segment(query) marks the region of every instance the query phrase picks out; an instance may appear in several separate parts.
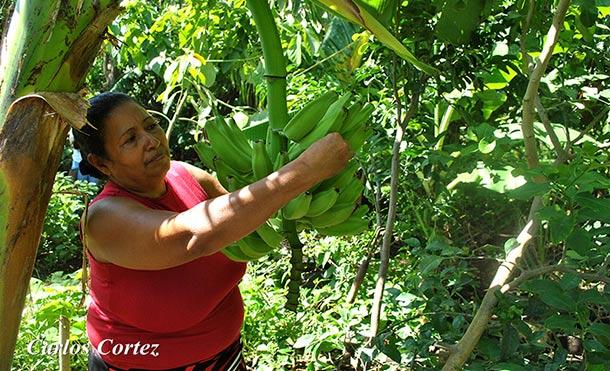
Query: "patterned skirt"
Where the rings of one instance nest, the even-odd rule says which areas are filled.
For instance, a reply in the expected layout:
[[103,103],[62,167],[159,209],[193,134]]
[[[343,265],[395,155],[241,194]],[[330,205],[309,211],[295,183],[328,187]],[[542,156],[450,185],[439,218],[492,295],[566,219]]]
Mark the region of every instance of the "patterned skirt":
[[[242,352],[242,345],[239,338],[231,345],[211,359],[199,362],[195,364],[188,365],[161,371],[248,371]],[[88,371],[129,371],[116,367],[115,367],[103,361],[96,349],[92,348],[89,353],[88,366]],[[134,369],[130,368],[130,371],[148,371],[143,369]]]

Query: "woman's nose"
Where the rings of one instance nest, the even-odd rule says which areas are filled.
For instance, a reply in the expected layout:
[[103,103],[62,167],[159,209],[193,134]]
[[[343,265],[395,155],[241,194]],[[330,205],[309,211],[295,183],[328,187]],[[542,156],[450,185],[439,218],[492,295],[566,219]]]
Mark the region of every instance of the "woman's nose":
[[146,137],[146,144],[147,148],[155,148],[159,146],[161,142],[160,140],[150,133],[145,133]]

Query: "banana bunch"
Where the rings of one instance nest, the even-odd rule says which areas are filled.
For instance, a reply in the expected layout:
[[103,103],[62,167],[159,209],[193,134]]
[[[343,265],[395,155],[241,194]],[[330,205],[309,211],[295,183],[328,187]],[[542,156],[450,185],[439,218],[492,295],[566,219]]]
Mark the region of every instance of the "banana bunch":
[[[196,144],[195,149],[202,162],[209,168],[214,170],[220,183],[231,192],[265,177],[296,158],[312,144],[331,132],[339,132],[356,153],[372,133],[372,129],[367,123],[374,110],[374,105],[357,101],[350,103],[353,94],[347,93],[340,96],[335,91],[329,91],[310,102],[291,118],[280,132],[289,139],[288,151],[282,151],[276,135],[272,135],[272,128],[268,130],[266,140],[251,141],[232,120],[218,117],[205,124],[208,141]],[[288,202],[277,215],[284,219],[295,220],[300,228],[315,229],[323,236],[343,236],[361,233],[368,229],[368,221],[364,218],[369,207],[359,204],[365,184],[356,174],[359,166],[353,159],[342,172],[322,182]],[[222,250],[225,255],[234,261],[249,261],[258,259],[279,247],[283,238],[280,219],[271,219],[254,232]]]
[[[341,236],[360,233],[368,228],[368,222],[363,218],[369,207],[359,205],[364,187],[363,181],[355,175],[359,165],[353,159],[341,173],[320,183],[292,200],[281,209],[282,217],[286,219],[297,220],[301,228],[315,229],[323,235]],[[358,101],[350,104],[352,96],[349,92],[338,97],[337,92],[329,91],[306,105],[283,127],[283,133],[291,142],[287,153],[289,161],[295,159],[312,144],[331,132],[337,132],[341,134],[354,152],[357,152],[372,133],[372,128],[367,124],[375,108],[371,103],[362,104]]]
[[274,229],[271,223],[268,221],[260,227],[254,232],[248,235],[220,251],[230,259],[235,261],[244,262],[256,260],[266,255],[273,250],[278,249],[283,239],[283,235]]
[[[251,183],[264,177],[274,171],[274,166],[268,154],[263,141],[251,142],[233,120],[219,117],[207,122],[205,127],[209,142],[200,142],[195,145],[195,149],[202,162],[209,168],[215,171],[217,179],[228,191],[232,192],[244,187]],[[222,250],[225,255],[234,261],[249,261],[258,259],[280,246],[283,236],[273,225],[272,221],[267,221],[254,232]]]
[[372,133],[372,128],[366,124],[374,110],[374,106],[369,103],[363,104],[357,101],[348,106],[352,94],[348,92],[338,97],[335,92],[331,91],[326,93],[309,103],[290,120],[283,129],[283,134],[292,141],[288,150],[289,160],[294,160],[313,143],[332,132],[337,132],[341,134],[354,152],[357,152]]

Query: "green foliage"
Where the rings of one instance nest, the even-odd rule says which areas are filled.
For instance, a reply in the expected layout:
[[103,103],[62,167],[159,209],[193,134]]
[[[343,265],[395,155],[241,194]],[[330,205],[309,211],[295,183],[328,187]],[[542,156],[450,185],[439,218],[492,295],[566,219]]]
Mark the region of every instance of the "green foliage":
[[86,310],[80,303],[83,295],[80,284],[81,276],[81,271],[80,270],[66,275],[59,271],[52,274],[42,281],[33,277],[30,282],[30,290],[23,313],[12,368],[18,370],[59,370],[58,359],[58,352],[64,351],[56,349],[59,343],[59,319],[62,315],[70,320],[70,337],[68,351],[72,348],[71,364],[72,370],[87,370],[88,343],[85,324]]
[[85,196],[90,201],[98,191],[98,186],[82,181],[74,181],[73,178],[62,173],[57,173],[48,207],[34,269],[35,277],[43,278],[52,273],[59,270],[70,272],[75,270],[82,265],[82,245],[79,235],[79,228],[80,218],[85,206]]
[[[610,215],[607,144],[610,139],[608,56],[610,4],[606,1],[575,1],[570,7],[553,56],[540,85],[540,96],[553,132],[564,149],[570,141],[570,159],[557,165],[555,148],[541,119],[534,123],[541,167],[531,171],[526,165],[521,127],[521,106],[528,79],[520,49],[522,25],[528,10],[529,1],[401,1],[398,23],[392,11],[385,23],[417,58],[443,71],[440,77],[427,80],[354,25],[346,23],[305,1],[273,2],[288,63],[288,110],[293,113],[327,90],[351,91],[376,107],[371,124],[375,129],[357,158],[368,181],[363,202],[373,210],[377,201],[382,225],[388,209],[391,152],[397,119],[394,83],[401,98],[403,116],[414,91],[420,92],[419,110],[405,126],[405,143],[401,145],[397,213],[379,337],[369,343],[370,311],[380,255],[375,254],[354,304],[344,302],[359,263],[366,257],[371,232],[352,238],[326,238],[302,232],[306,258],[300,310],[295,314],[284,309],[289,267],[287,250],[251,264],[241,287],[247,311],[243,332],[247,360],[254,369],[414,369],[441,369],[443,345],[457,342],[465,332],[501,260],[516,246],[516,237],[527,220],[532,197],[541,196],[545,202],[536,215],[542,224],[519,264],[524,271],[558,264],[565,269],[538,275],[500,296],[490,324],[464,369],[471,370],[602,370],[610,361],[610,287],[581,273],[606,277],[610,253],[608,234]],[[106,57],[115,65],[117,79],[110,85],[101,58],[89,80],[95,90],[122,89],[167,117],[168,124],[183,98],[170,141],[175,159],[196,159],[189,147],[202,138],[207,121],[218,114],[232,116],[241,128],[267,120],[266,95],[258,38],[242,1],[168,1],[155,3],[133,0],[110,31],[119,40],[120,50],[107,45]],[[79,255],[76,230],[79,201],[77,196],[61,195],[50,207],[57,216],[49,219],[41,247],[41,271],[51,272],[69,256]],[[537,59],[550,24],[553,1],[536,1],[529,31],[522,41],[529,55]],[[23,351],[26,341],[19,340],[19,365],[27,368],[36,362]],[[30,336],[38,333],[33,319],[27,321]],[[394,2],[365,1],[374,7]]]

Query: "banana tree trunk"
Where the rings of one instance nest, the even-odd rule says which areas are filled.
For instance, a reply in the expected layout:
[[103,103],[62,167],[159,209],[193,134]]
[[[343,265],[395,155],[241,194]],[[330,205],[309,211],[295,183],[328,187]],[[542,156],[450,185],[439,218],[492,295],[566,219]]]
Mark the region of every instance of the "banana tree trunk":
[[[97,54],[107,27],[119,13],[119,0],[18,0],[8,29],[2,41],[0,56],[0,327],[4,330],[0,340],[0,371],[10,370],[26,293],[31,275],[52,187],[69,125],[79,128],[85,125],[86,102],[77,94],[68,94],[80,90],[87,73]],[[45,93],[23,96],[38,91],[52,91],[65,93]],[[12,103],[16,97],[24,97]]]
[[[247,5],[253,16],[261,41],[265,66],[265,76],[267,80],[268,96],[268,111],[270,123],[267,138],[270,156],[279,156],[281,151],[287,151],[287,139],[276,131],[283,128],[288,120],[286,96],[286,71],[284,54],[274,18],[267,0],[248,0]],[[295,221],[283,220],[283,231],[289,243],[291,251],[291,269],[288,294],[286,307],[295,313],[298,307],[300,287],[302,282],[301,275],[303,268],[303,245],[299,239]]]

